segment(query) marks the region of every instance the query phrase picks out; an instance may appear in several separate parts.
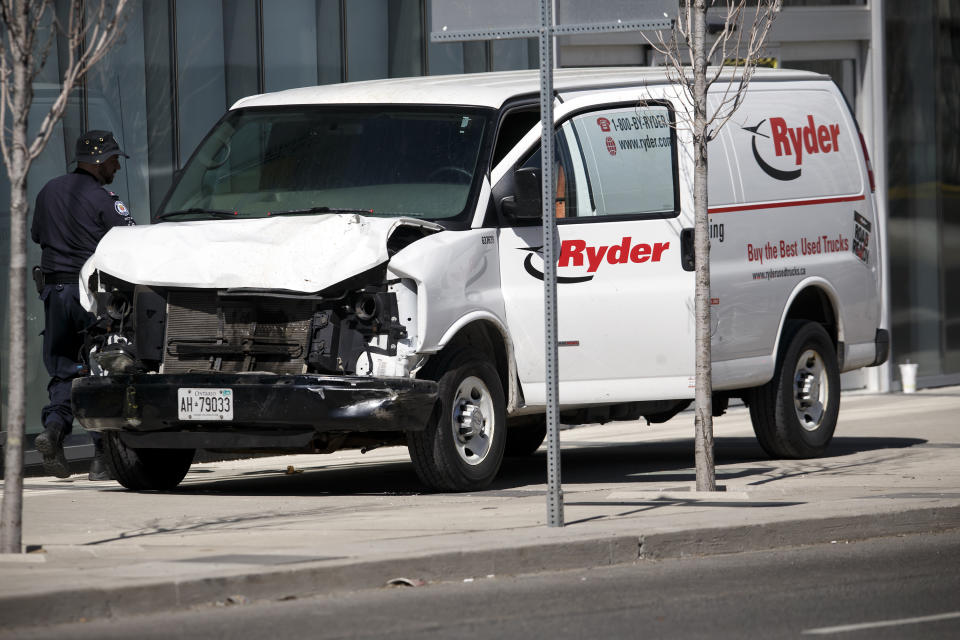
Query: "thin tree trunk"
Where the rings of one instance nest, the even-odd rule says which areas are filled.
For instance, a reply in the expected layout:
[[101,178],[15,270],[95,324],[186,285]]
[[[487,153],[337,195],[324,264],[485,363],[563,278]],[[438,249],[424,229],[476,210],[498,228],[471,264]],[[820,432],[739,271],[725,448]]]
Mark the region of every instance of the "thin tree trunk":
[[[67,105],[70,93],[88,70],[110,50],[124,28],[124,13],[128,0],[71,0],[63,8],[68,19],[66,25],[56,22],[48,12],[55,9],[51,0],[1,0],[0,5],[0,123],[12,122],[10,128],[0,131],[0,148],[11,186],[10,211],[9,331],[8,335],[9,353],[6,376],[8,409],[6,418],[5,477],[3,503],[0,509],[0,553],[20,553],[22,545],[22,517],[23,453],[26,400],[26,304],[27,282],[27,178],[31,164],[42,153]],[[67,40],[60,45],[66,49],[67,64],[61,75],[60,93],[40,125],[32,141],[28,146],[28,118],[33,99],[33,81],[45,64],[53,40],[48,39],[37,47],[37,34],[47,28],[60,30]]]
[[[781,7],[781,0],[727,0],[723,4],[712,0],[683,0],[668,39],[659,31],[655,42],[644,36],[645,41],[658,53],[664,56],[669,76],[680,86],[685,103],[688,99],[693,112],[682,116],[684,127],[691,131],[693,139],[694,171],[695,327],[695,440],[696,488],[700,491],[716,491],[713,432],[709,221],[708,214],[708,143],[731,118],[742,102],[773,21]],[[706,36],[706,17],[708,6],[725,5],[727,15],[708,49]],[[711,70],[707,65],[709,59],[718,58],[725,61],[732,57],[739,61],[730,78],[722,78],[724,63]],[[719,80],[722,88],[715,93],[712,113],[708,114],[707,91]],[[744,13],[748,9],[753,14],[749,24],[744,21]],[[688,61],[692,63],[693,73],[689,73]]]
[[708,233],[708,197],[707,184],[708,166],[707,143],[706,48],[705,35],[707,0],[696,0],[694,4],[692,31],[692,39],[694,62],[694,86],[693,91],[694,125],[693,135],[695,160],[694,169],[694,196],[696,283],[695,298],[696,333],[695,453],[697,491],[716,491],[712,412],[712,389],[710,315],[710,243]]
[[8,355],[6,376],[7,402],[6,437],[4,467],[4,488],[0,542],[0,553],[17,553],[21,552],[22,522],[23,456],[25,424],[25,381],[23,373],[26,369],[26,220],[27,216],[26,183],[22,175],[18,181],[11,180],[10,264],[8,305],[9,313]]
[[[0,514],[0,553],[20,553],[22,546],[23,445],[25,428],[26,387],[25,382],[27,345],[26,334],[27,213],[27,174],[30,162],[27,151],[27,131],[29,108],[32,101],[32,86],[29,71],[32,66],[33,51],[29,49],[20,53],[24,64],[13,64],[11,153],[12,167],[8,167],[11,190],[10,211],[10,257],[8,311],[9,322],[7,370],[6,374],[7,404],[4,485],[3,505]],[[27,11],[23,7],[15,17],[22,31],[30,28]]]

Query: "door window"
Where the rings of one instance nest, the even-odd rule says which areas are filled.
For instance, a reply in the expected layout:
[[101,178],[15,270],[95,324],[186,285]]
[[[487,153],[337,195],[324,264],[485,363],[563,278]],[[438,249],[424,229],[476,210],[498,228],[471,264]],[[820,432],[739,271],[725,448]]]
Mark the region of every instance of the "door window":
[[[676,166],[676,139],[671,111],[664,104],[621,107],[576,115],[558,127],[555,139],[555,162],[553,176],[556,201],[555,212],[558,219],[571,220],[618,216],[652,216],[676,215],[679,210],[679,196]],[[521,165],[526,168],[542,166],[539,148]]]
[[676,142],[670,110],[665,105],[644,105],[635,107],[611,109],[579,115],[572,119],[572,129],[579,144],[581,166],[593,197],[593,210],[585,215],[601,216],[674,213],[677,209],[677,191],[675,167],[675,152]]

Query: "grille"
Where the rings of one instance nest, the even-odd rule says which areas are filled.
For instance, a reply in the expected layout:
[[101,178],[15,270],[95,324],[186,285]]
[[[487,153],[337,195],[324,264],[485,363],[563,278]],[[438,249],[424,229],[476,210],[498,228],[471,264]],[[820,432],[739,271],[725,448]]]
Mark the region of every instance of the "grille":
[[296,374],[306,372],[305,362],[314,303],[310,301],[258,297],[242,298],[221,298],[214,290],[170,291],[167,300],[167,331],[164,349],[163,372],[169,374],[203,371],[239,372],[248,371],[263,371],[281,374]]

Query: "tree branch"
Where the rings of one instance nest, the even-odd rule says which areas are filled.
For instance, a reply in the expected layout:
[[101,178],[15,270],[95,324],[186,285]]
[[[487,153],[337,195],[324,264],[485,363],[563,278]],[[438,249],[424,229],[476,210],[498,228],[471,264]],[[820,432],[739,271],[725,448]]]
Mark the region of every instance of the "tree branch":
[[[743,9],[747,0],[737,0],[736,10],[728,10],[727,21],[717,42],[723,42],[723,61],[728,60],[730,51],[725,46],[730,40],[731,25],[737,33],[735,41],[736,46],[733,52],[736,63],[715,110],[707,121],[711,131],[709,138],[713,139],[722,128],[732,117],[742,102],[757,66],[757,58],[761,52],[772,24],[781,6],[781,0],[770,0],[758,2],[754,10],[753,17],[748,30],[749,39],[744,50],[743,45]],[[708,80],[708,86],[717,81],[723,69],[723,63],[717,67],[713,80]]]
[[[708,61],[718,59],[719,63],[709,67],[706,82],[708,92],[717,82],[725,81],[726,87],[720,92],[711,93],[721,97],[707,120],[707,139],[712,141],[740,105],[756,68],[756,58],[761,53],[774,18],[780,9],[782,0],[758,0],[754,7],[750,24],[745,28],[747,0],[726,0],[723,26],[708,49]],[[677,96],[683,103],[692,108],[692,80],[691,75],[693,50],[690,39],[691,12],[693,8],[692,0],[684,0],[668,39],[664,35],[664,30],[658,31],[654,41],[645,33],[640,33],[648,45],[663,58],[668,81],[681,86]],[[678,120],[688,127],[693,120],[678,115]],[[725,65],[724,61],[733,59],[733,65]],[[689,57],[690,62],[686,65],[683,57]]]
[[[61,90],[41,124],[29,150],[31,160],[39,156],[53,132],[55,123],[62,117],[68,103],[70,93],[90,68],[100,60],[112,47],[119,37],[123,27],[122,21],[128,0],[117,0],[115,6],[108,0],[100,0],[96,13],[96,20],[88,26],[83,23],[82,7],[74,10],[80,3],[72,4],[67,34],[69,51],[67,72],[65,72]],[[77,58],[76,53],[80,49],[89,34],[92,43]]]
[[2,130],[0,130],[0,151],[2,155],[5,167],[10,167],[12,164],[12,159],[9,153],[7,141],[6,115],[10,97],[9,84],[11,71],[8,65],[8,56],[5,42],[0,59],[0,124],[2,124]]
[[[30,75],[31,81],[38,76],[46,64],[50,52],[56,36],[56,22],[55,11],[51,11],[52,15],[51,23],[49,29],[49,34],[45,43],[40,51],[36,62]],[[40,10],[35,19],[35,23],[38,29],[42,24],[44,16],[49,8],[52,8],[51,0],[43,0]]]

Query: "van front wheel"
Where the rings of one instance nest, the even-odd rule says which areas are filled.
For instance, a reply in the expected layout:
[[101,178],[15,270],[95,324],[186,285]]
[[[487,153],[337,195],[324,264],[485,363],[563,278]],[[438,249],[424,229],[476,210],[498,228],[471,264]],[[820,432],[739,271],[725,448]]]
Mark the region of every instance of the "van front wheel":
[[407,433],[408,449],[417,474],[422,482],[434,490],[445,491],[468,491],[480,489],[490,484],[499,470],[503,457],[506,438],[506,411],[503,391],[496,369],[476,350],[466,349],[455,354],[440,368],[438,404],[425,431]]
[[832,438],[836,427],[840,401],[840,376],[836,353],[831,338],[819,323],[789,320],[785,327],[774,376],[767,384],[753,390],[750,399],[750,414],[755,433],[762,448],[771,457],[800,459],[817,457],[824,453]]

